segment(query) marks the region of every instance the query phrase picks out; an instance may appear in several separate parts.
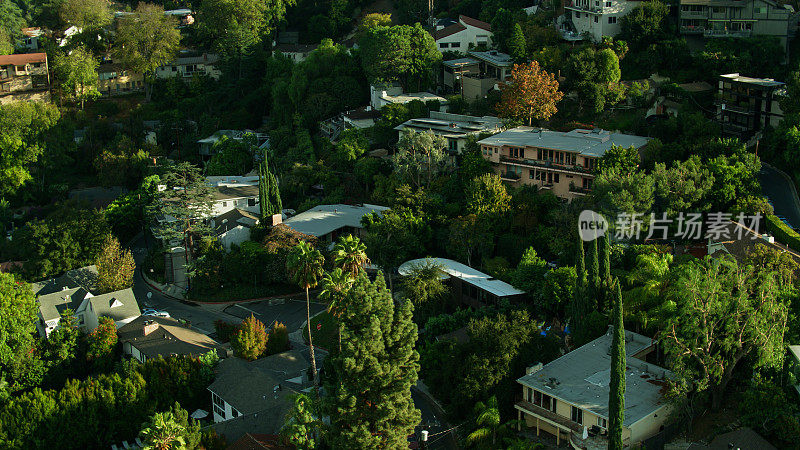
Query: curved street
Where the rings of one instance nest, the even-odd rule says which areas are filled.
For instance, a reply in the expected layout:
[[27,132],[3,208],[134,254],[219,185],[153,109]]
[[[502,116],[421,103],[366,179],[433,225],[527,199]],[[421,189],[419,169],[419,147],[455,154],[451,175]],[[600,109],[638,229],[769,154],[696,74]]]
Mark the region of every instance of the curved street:
[[770,166],[763,164],[759,176],[763,194],[769,199],[775,211],[775,215],[784,219],[795,229],[800,229],[800,200],[797,199],[792,181],[782,172]]

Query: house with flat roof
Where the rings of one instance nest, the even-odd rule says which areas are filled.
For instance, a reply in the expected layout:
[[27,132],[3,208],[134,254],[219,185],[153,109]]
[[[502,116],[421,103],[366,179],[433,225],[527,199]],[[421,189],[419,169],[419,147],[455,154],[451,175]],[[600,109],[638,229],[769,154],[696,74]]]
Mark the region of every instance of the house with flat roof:
[[557,196],[568,200],[587,194],[595,177],[593,172],[599,159],[615,145],[626,148],[633,147],[640,150],[649,142],[649,138],[601,130],[574,129],[568,132],[562,132],[523,126],[507,130],[477,142],[481,147],[483,157],[492,163],[495,172],[505,181],[515,186],[526,185],[535,185],[544,190],[550,190]]
[[423,258],[407,261],[398,268],[399,275],[406,276],[412,273],[416,268],[433,265],[440,267],[442,273],[441,280],[448,280],[454,300],[459,303],[463,303],[474,307],[497,304],[501,298],[512,298],[521,296],[525,293],[509,284],[477,270],[469,266],[453,260],[442,258]]
[[513,65],[513,61],[510,55],[493,50],[488,51],[470,51],[466,57],[451,60],[443,61],[440,83],[445,92],[452,94],[460,94],[466,99],[476,99],[485,97],[491,90],[499,90],[499,86],[510,78]]
[[448,51],[452,51],[464,53],[477,47],[488,48],[492,43],[492,37],[491,24],[462,15],[460,15],[457,22],[446,26],[443,24],[437,24],[436,29],[432,34],[438,48],[441,52]]
[[39,101],[46,102],[50,101],[50,94],[49,90],[50,84],[48,62],[46,53],[25,53],[27,54],[0,55],[0,105],[20,101]]
[[[522,387],[522,399],[514,404],[519,420],[524,421],[518,428],[535,429],[536,433],[546,432],[556,437],[558,443],[565,439],[576,448],[606,448],[609,410],[609,390],[611,359],[610,350],[612,340],[613,326],[605,334],[545,365],[540,363],[528,368],[525,375],[516,380]],[[646,356],[655,351],[656,340],[625,330],[626,368],[625,408],[622,437],[625,447],[637,444],[661,432],[672,408],[664,396],[667,388],[667,380],[673,375],[670,371],[645,361]]]
[[235,130],[223,129],[215,132],[211,135],[205,138],[200,139],[196,142],[200,145],[199,151],[200,155],[207,158],[215,154],[214,145],[225,137],[239,141],[241,141],[251,136],[255,141],[255,145],[262,149],[268,146],[269,138],[268,134],[247,129],[243,130]]
[[786,96],[785,83],[768,78],[755,78],[743,76],[738,73],[722,74],[718,82],[717,109],[716,117],[722,128],[723,134],[747,140],[767,127],[776,127],[784,115],[779,103],[780,99]]
[[679,21],[679,30],[682,35],[706,38],[729,38],[759,36],[775,36],[779,41],[781,45],[785,50],[796,25],[796,15],[790,5],[780,3],[770,0],[740,0],[736,1],[718,0],[680,0]]
[[361,219],[366,215],[374,212],[380,214],[391,208],[382,206],[365,204],[361,205],[331,204],[333,205],[320,205],[292,217],[284,221],[285,225],[300,233],[318,238],[321,243],[332,243],[340,236],[351,235],[363,238]]
[[155,74],[158,79],[165,79],[175,77],[184,77],[189,78],[195,75],[204,75],[216,80],[221,76],[221,70],[215,67],[220,58],[217,54],[203,53],[201,55],[193,56],[192,55],[180,56],[171,63],[158,67]]
[[499,118],[491,116],[480,117],[431,111],[428,118],[422,118],[410,119],[394,128],[401,134],[408,129],[419,132],[431,131],[434,135],[444,137],[447,142],[447,151],[452,155],[458,155],[462,153],[469,137],[473,136],[477,137],[482,133],[496,133],[502,130],[503,124]]
[[129,323],[119,328],[118,333],[119,341],[122,345],[124,353],[143,363],[150,359],[156,358],[160,356],[166,358],[172,356],[199,356],[216,350],[221,358],[227,356],[228,351],[225,347],[206,335],[192,329],[171,318],[141,315]]
[[121,64],[113,63],[104,63],[97,66],[98,82],[97,89],[103,95],[112,96],[131,92],[140,91],[144,88],[144,79],[142,74],[129,71],[123,68]]
[[298,350],[291,350],[251,361],[233,357],[220,361],[217,367],[215,381],[207,388],[211,394],[213,411],[214,427],[218,434],[225,436],[230,443],[247,433],[276,434],[284,424],[285,416],[293,403],[292,396],[301,392],[308,392],[313,384],[307,375],[310,364],[303,353]]

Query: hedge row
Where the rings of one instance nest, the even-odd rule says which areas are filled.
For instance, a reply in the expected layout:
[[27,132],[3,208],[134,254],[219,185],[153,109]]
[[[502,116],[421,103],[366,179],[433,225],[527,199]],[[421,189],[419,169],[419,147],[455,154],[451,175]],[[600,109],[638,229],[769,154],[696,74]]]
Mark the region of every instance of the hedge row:
[[789,247],[797,251],[800,251],[800,234],[799,234],[788,226],[775,215],[768,215],[766,224],[767,231],[773,235],[777,241],[785,244]]

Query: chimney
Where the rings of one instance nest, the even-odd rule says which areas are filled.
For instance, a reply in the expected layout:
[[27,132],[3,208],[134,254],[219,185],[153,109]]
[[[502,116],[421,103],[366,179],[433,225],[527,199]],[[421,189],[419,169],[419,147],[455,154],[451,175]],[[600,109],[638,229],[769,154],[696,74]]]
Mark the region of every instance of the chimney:
[[272,214],[270,222],[270,226],[274,226],[273,227],[282,223],[282,213]]
[[158,329],[159,325],[158,323],[152,320],[148,320],[144,322],[143,333],[144,336],[148,336],[149,334]]

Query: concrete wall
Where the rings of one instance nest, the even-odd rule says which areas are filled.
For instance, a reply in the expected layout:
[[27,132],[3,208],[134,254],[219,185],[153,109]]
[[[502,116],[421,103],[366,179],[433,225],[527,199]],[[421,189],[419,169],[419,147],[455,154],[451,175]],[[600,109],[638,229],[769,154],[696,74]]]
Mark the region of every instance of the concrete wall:
[[633,443],[640,442],[653,436],[661,431],[671,411],[670,405],[664,404],[661,408],[633,424],[630,428],[630,438]]
[[240,225],[228,231],[219,236],[219,240],[221,244],[222,244],[226,251],[230,251],[233,244],[240,245],[244,242],[250,239],[250,228]]

